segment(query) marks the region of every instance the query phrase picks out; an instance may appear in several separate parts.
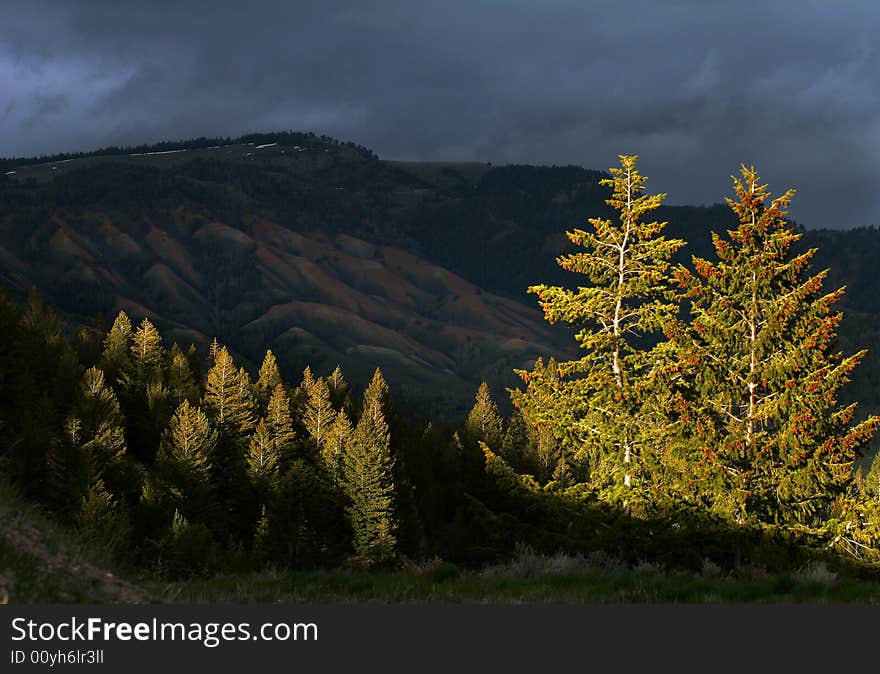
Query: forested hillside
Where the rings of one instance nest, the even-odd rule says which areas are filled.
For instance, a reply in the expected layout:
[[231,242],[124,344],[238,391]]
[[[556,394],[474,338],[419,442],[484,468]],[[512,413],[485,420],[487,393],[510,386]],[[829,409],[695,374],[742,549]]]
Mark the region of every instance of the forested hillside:
[[18,165],[2,184],[2,267],[9,288],[0,295],[0,439],[0,468],[32,499],[126,562],[161,577],[263,569],[350,566],[390,567],[406,559],[442,558],[473,566],[503,560],[524,544],[542,553],[609,554],[627,564],[647,559],[674,568],[739,568],[744,562],[784,570],[818,559],[853,573],[872,573],[880,562],[880,461],[870,462],[880,417],[872,415],[872,294],[842,288],[843,278],[870,269],[858,256],[872,250],[873,231],[805,233],[786,217],[793,192],[772,193],[754,170],[743,166],[725,206],[667,209],[628,155],[607,174],[576,168],[416,165],[382,162],[364,149],[310,136],[281,134],[184,149],[72,158],[64,164]]
[[[6,175],[0,177],[0,275],[20,300],[34,284],[65,317],[105,331],[120,308],[139,318],[148,316],[171,337],[205,347],[217,335],[253,369],[270,346],[285,369],[298,373],[308,364],[330,369],[341,362],[354,383],[365,385],[377,364],[398,382],[401,406],[450,419],[466,412],[471,390],[484,378],[497,390],[516,383],[509,372],[542,356],[571,348],[563,332],[544,325],[525,289],[534,282],[569,282],[554,258],[571,246],[562,232],[584,223],[587,214],[608,214],[607,191],[598,182],[606,173],[574,167],[506,166],[382,161],[364,147],[303,133],[277,133],[99,150],[92,153],[5,161]],[[849,287],[840,304],[848,310],[841,332],[844,343],[873,346],[880,334],[873,326],[877,306],[870,260],[880,238],[873,228],[850,232],[808,231],[802,244],[820,246],[816,264],[832,267],[831,281]],[[710,251],[709,233],[734,224],[729,208],[660,206],[657,216],[669,222],[669,234],[688,240],[678,259]],[[851,388],[867,408],[876,409],[877,360],[869,355]]]

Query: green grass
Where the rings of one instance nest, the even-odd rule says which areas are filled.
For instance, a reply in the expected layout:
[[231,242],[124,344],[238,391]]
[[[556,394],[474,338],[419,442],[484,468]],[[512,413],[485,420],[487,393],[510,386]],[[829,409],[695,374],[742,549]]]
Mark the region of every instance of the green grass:
[[171,601],[186,603],[305,603],[338,604],[361,603],[485,603],[496,604],[549,603],[553,604],[608,603],[803,603],[829,604],[848,603],[880,604],[880,583],[847,579],[822,582],[795,579],[791,576],[769,576],[762,578],[705,578],[693,575],[632,570],[583,572],[528,578],[486,578],[475,572],[464,572],[452,577],[438,578],[434,575],[409,572],[325,571],[231,575],[173,583],[155,589]]
[[23,604],[66,603],[128,603],[149,601],[153,598],[135,582],[121,576],[108,551],[81,537],[75,532],[57,525],[40,508],[25,502],[7,480],[0,477],[0,603]]

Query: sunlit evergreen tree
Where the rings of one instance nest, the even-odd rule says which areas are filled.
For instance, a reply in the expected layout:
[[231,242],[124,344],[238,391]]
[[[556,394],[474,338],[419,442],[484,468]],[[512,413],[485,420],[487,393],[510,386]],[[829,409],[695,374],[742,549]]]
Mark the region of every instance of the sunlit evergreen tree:
[[556,286],[538,285],[528,288],[538,296],[547,321],[568,323],[579,329],[575,337],[584,354],[579,360],[559,363],[558,373],[539,368],[520,374],[528,386],[525,392],[514,391],[513,402],[522,408],[529,420],[551,430],[568,453],[589,459],[593,482],[609,499],[631,502],[639,495],[639,475],[646,463],[641,453],[649,451],[655,436],[642,411],[646,399],[642,386],[655,364],[655,356],[643,347],[644,337],[658,334],[666,320],[676,315],[678,307],[669,288],[668,260],[684,243],[661,235],[666,223],[642,220],[659,206],[665,194],[650,195],[645,192],[646,179],[636,168],[637,156],[620,155],[621,167],[611,169],[612,178],[602,180],[599,184],[611,187],[611,197],[606,201],[617,213],[616,219],[590,218],[591,229],[567,231],[569,240],[585,250],[560,256],[556,262],[565,270],[585,276],[585,283],[574,290]]
[[151,381],[160,380],[164,358],[164,352],[161,335],[149,319],[144,318],[132,336],[130,350],[132,366],[131,375],[137,386],[144,387]]
[[132,323],[124,311],[120,311],[103,342],[103,349],[100,359],[99,364],[107,379],[108,384],[115,387],[122,374],[130,370],[131,356]]
[[250,539],[255,516],[251,511],[257,507],[247,472],[246,457],[251,436],[256,426],[255,405],[250,378],[243,368],[236,369],[233,359],[226,347],[221,347],[207,376],[203,405],[207,414],[216,427],[219,436],[213,464],[213,479],[216,484],[225,524],[230,527],[230,533],[242,540]]
[[486,382],[482,382],[477,390],[475,403],[470,412],[465,427],[468,435],[475,440],[480,440],[496,449],[500,447],[503,436],[503,421],[497,406],[492,399],[489,387]]
[[280,462],[287,465],[293,460],[293,456],[296,446],[296,437],[291,416],[290,400],[283,384],[279,383],[274,389],[269,400],[265,419],[268,431],[278,451]]
[[267,497],[273,487],[278,475],[279,465],[279,452],[271,433],[265,421],[260,419],[250,440],[247,461],[248,473],[260,497],[261,502],[265,503]]
[[185,399],[192,403],[197,403],[201,395],[200,386],[192,370],[192,365],[189,359],[180,348],[178,344],[174,342],[169,353],[169,364],[167,374],[167,386],[171,403],[176,407]]
[[71,430],[71,440],[81,453],[86,481],[84,488],[88,489],[102,481],[100,492],[105,490],[104,483],[109,483],[110,491],[118,495],[124,489],[122,463],[126,454],[126,445],[124,433],[124,421],[116,395],[106,384],[103,372],[93,366],[84,373],[68,425]]
[[324,468],[334,481],[338,481],[341,476],[341,469],[342,457],[353,430],[352,425],[345,410],[341,408],[337,413],[333,423],[328,433],[319,455]]
[[843,288],[826,293],[822,288],[827,271],[811,275],[808,268],[816,249],[798,252],[793,249],[801,236],[784,218],[793,190],[773,199],[753,168],[742,167],[741,178],[734,178],[735,198],[727,201],[741,222],[735,230],[713,236],[717,262],[694,258],[695,275],[681,266],[677,276],[691,303],[691,320],[672,331],[679,362],[670,369],[680,395],[673,403],[680,440],[672,446],[684,457],[694,502],[737,523],[763,522],[817,524],[827,516],[832,503],[848,489],[859,450],[871,439],[880,419],[874,416],[853,424],[856,405],[837,405],[837,394],[866,352],[843,356],[835,347],[836,329],[843,315],[832,307],[843,295]]
[[167,515],[176,510],[189,518],[208,523],[217,514],[215,510],[215,491],[212,474],[212,466],[218,441],[217,431],[212,427],[206,413],[185,399],[175,411],[168,428],[163,434],[154,469],[145,491],[144,499],[148,506],[161,509]]
[[248,375],[243,369],[237,369],[233,359],[226,347],[222,347],[215,357],[213,367],[208,371],[204,399],[205,409],[211,416],[221,434],[227,437],[240,439],[249,436],[255,426],[254,403]]
[[317,450],[320,454],[336,417],[336,412],[331,401],[329,388],[325,380],[321,376],[308,390],[308,398],[303,409],[302,422]]
[[275,356],[271,350],[267,350],[260,368],[259,375],[254,387],[254,393],[257,404],[260,410],[264,410],[276,386],[282,383],[282,379]]
[[390,450],[390,436],[384,410],[389,393],[384,379],[378,369],[364,394],[362,414],[354,431],[345,447],[342,459],[343,488],[349,500],[348,512],[353,532],[353,546],[356,552],[363,557],[377,563],[389,561],[396,555],[396,533],[397,521],[393,475],[393,461]]

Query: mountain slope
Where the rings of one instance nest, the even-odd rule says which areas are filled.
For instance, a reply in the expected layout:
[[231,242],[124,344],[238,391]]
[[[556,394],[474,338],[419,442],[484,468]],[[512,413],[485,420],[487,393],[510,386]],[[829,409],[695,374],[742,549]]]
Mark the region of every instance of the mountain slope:
[[[257,158],[235,145],[235,157],[181,159],[185,153],[70,159],[60,173],[49,164],[20,168],[3,183],[0,222],[0,275],[21,293],[33,283],[70,317],[85,323],[98,314],[106,327],[118,309],[155,321],[169,340],[205,346],[215,336],[232,346],[252,369],[270,347],[293,378],[307,365],[325,373],[338,363],[355,383],[365,382],[378,365],[406,400],[413,401],[425,412],[462,412],[481,378],[499,386],[513,384],[512,367],[528,367],[536,356],[569,348],[567,341],[546,325],[536,307],[490,292],[415,253],[413,241],[394,231],[400,220],[383,216],[390,205],[410,201],[420,188],[408,189],[408,179],[345,146],[322,144],[307,150],[272,146]],[[328,171],[346,186],[332,185],[332,195],[325,194]],[[374,213],[361,212],[360,204],[384,200],[389,204],[373,204]],[[386,190],[391,177],[395,177],[397,196]],[[338,195],[349,187],[357,196]],[[144,164],[145,157],[164,166]]]
[[[541,282],[574,285],[580,280],[558,269],[554,259],[569,246],[563,232],[609,213],[601,172],[581,168],[383,161],[362,147],[308,134],[279,133],[232,139],[206,139],[127,150],[114,147],[94,155],[6,161],[0,181],[0,279],[22,294],[33,283],[72,320],[106,328],[121,307],[135,317],[150,316],[170,339],[204,346],[215,336],[235,349],[248,367],[256,368],[266,348],[273,348],[290,380],[308,363],[322,373],[340,363],[354,384],[363,385],[375,367],[380,365],[402,400],[426,414],[456,417],[469,407],[476,384],[487,378],[501,400],[501,387],[517,384],[511,368],[527,366],[538,355],[573,356],[571,330],[546,325],[526,287]],[[803,245],[820,245],[817,267],[832,266],[829,285],[849,284],[841,342],[849,349],[880,342],[871,252],[880,250],[880,236],[874,229],[854,232],[807,232]],[[734,225],[730,209],[718,205],[705,207],[661,207],[657,217],[669,221],[667,233],[689,241],[680,258],[711,255],[710,232]],[[871,407],[880,407],[872,382],[879,379],[877,359],[869,357],[857,373],[853,390]]]

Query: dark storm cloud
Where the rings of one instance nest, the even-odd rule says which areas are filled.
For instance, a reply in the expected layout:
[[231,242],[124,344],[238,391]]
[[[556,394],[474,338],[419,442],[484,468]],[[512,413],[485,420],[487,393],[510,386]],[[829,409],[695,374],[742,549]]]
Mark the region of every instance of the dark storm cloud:
[[100,2],[31,2],[4,11],[0,27],[0,133],[1,155],[27,155],[108,145],[283,128],[311,130],[368,145],[382,157],[612,166],[618,153],[638,153],[653,190],[669,192],[668,204],[717,202],[730,193],[730,177],[741,163],[754,164],[775,192],[798,188],[791,215],[808,226],[850,226],[880,223],[876,185],[880,176],[880,58],[874,46],[880,15],[873,3],[781,2],[529,2],[524,0],[451,2]]

